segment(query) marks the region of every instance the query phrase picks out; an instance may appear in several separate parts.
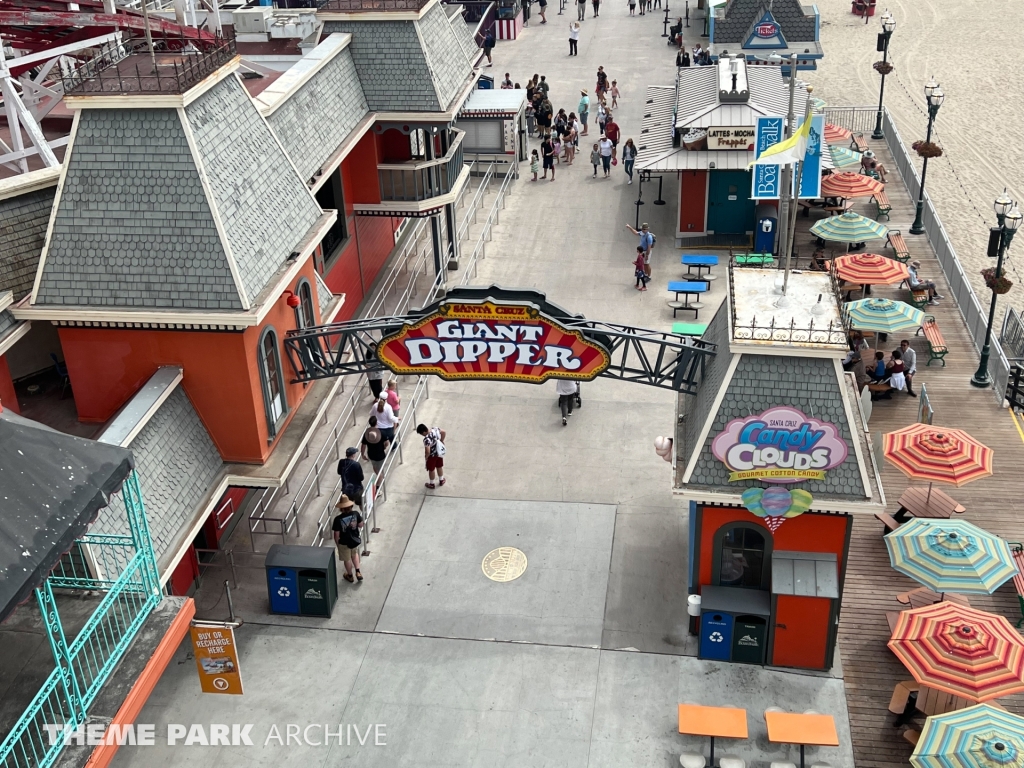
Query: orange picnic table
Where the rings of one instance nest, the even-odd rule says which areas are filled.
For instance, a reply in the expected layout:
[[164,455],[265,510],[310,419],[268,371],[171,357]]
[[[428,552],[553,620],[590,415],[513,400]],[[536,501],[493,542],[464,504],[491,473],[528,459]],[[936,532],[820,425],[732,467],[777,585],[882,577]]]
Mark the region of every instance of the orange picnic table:
[[831,715],[790,713],[777,711],[765,711],[769,742],[796,744],[800,745],[800,767],[804,768],[805,745],[828,746],[839,746],[839,742],[834,719]]
[[681,734],[704,736],[710,737],[710,767],[714,768],[714,741],[716,737],[744,739],[748,737],[747,718],[746,710],[737,708],[708,706],[689,704],[678,704],[678,729]]

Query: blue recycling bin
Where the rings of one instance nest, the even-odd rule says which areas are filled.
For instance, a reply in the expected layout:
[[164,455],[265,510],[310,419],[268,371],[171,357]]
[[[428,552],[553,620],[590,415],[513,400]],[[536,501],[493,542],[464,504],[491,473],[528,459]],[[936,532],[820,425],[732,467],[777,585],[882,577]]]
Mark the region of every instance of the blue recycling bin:
[[338,596],[335,548],[286,545],[275,544],[269,549],[265,561],[270,609],[275,614],[320,616],[330,618]]
[[702,659],[763,664],[766,632],[771,612],[771,599],[768,591],[732,586],[709,586],[701,588],[701,609],[698,656]]
[[756,223],[754,233],[754,240],[753,253],[775,253],[775,243],[778,225],[778,216],[777,209],[772,205],[762,204],[757,206],[755,213]]
[[701,619],[699,650],[699,658],[712,660],[729,661],[731,657],[732,647],[732,638],[734,626],[734,618],[730,613],[711,612],[702,612]]
[[271,613],[299,615],[299,597],[297,572],[294,568],[278,567],[267,567],[267,577]]

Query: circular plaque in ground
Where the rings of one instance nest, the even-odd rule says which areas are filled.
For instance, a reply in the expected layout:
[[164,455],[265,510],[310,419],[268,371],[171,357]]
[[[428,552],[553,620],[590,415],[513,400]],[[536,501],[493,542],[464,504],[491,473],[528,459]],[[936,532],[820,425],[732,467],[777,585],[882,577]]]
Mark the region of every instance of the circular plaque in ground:
[[485,576],[492,581],[501,582],[510,582],[521,576],[527,568],[527,557],[522,551],[513,547],[500,547],[491,551],[483,558],[482,569]]

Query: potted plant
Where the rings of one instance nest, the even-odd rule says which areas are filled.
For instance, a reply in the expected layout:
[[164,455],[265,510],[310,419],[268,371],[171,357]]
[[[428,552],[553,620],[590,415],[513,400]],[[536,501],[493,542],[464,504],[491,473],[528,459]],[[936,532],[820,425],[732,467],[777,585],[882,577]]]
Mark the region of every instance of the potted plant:
[[912,148],[921,158],[936,158],[942,156],[943,151],[938,145],[933,142],[917,141],[912,144]]
[[1004,275],[996,276],[996,268],[987,268],[981,272],[988,288],[998,295],[1002,295],[1008,293],[1012,287],[1013,283]]
[[888,75],[895,69],[892,63],[885,61],[878,61],[873,64],[873,69],[882,75]]

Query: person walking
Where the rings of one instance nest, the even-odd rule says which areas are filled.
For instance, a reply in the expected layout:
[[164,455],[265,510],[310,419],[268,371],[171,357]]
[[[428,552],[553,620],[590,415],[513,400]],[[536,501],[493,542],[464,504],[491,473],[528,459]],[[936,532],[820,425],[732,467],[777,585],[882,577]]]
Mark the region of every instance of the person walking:
[[567,426],[568,421],[568,417],[571,417],[576,397],[577,385],[575,381],[563,379],[557,379],[555,384],[562,421],[562,426]]
[[601,161],[604,173],[604,178],[608,178],[610,174],[612,154],[614,148],[612,142],[607,137],[603,137],[598,144],[599,148]]
[[366,373],[370,390],[372,395],[375,400],[379,397],[383,388],[383,370],[373,370]]
[[599,17],[600,0],[592,0],[593,11],[593,15],[595,18]]
[[387,384],[386,388],[387,402],[391,407],[396,421],[400,419],[400,409],[401,399],[398,393],[396,379],[390,379]]
[[576,130],[573,126],[574,121],[570,121],[567,126],[566,132],[563,141],[564,157],[570,167],[573,164],[578,138]]
[[607,118],[607,107],[606,100],[603,95],[599,97],[598,114],[598,121],[599,133],[603,135],[605,131],[605,127]]
[[640,231],[627,224],[626,226],[630,231],[639,236],[639,241],[638,246],[644,251],[644,270],[647,276],[651,277],[651,253],[656,241],[654,236],[649,230],[649,225],[645,221],[641,226]]
[[[446,432],[438,427],[429,428],[422,423],[417,426],[417,433],[423,437],[424,453],[429,481],[424,485],[429,489],[433,489],[438,485],[443,486],[446,482],[443,469],[446,448],[444,442],[446,438]],[[435,486],[435,472],[439,480]]]
[[540,89],[543,93],[545,99],[547,99],[550,86],[546,79],[546,75],[542,75],[537,83],[536,87]]
[[620,137],[620,130],[618,126],[614,121],[612,113],[608,111],[604,128],[605,137],[612,142],[613,150],[612,155],[613,159],[617,164],[617,147]]
[[574,138],[574,150],[578,150],[579,146],[579,138],[583,130],[583,126],[578,117],[576,117],[575,113],[570,113],[569,117],[569,121],[572,127],[572,131]]
[[578,20],[581,21],[585,19],[586,0],[577,0],[577,6]]
[[569,55],[574,56],[578,55],[578,42],[580,30],[580,25],[578,20],[569,24]]
[[492,57],[492,51],[495,45],[495,39],[493,27],[486,33],[483,43],[483,49],[488,62],[486,66],[490,68],[493,64]]
[[633,263],[634,269],[634,274],[636,281],[635,287],[640,291],[647,291],[646,285],[650,278],[646,273],[645,266],[646,266],[645,257],[643,250],[640,246],[637,246],[636,252],[636,257]]
[[354,447],[348,447],[346,451],[345,458],[340,460],[337,468],[337,472],[341,480],[341,490],[349,499],[361,500],[363,492],[364,473],[360,463],[354,457],[360,452]]
[[603,66],[599,66],[596,77],[596,87],[595,92],[599,99],[603,99],[603,94],[608,90],[608,78]]
[[593,165],[593,178],[597,178],[598,169],[601,162],[601,158],[599,144],[595,142],[590,157],[591,164]]
[[590,100],[586,89],[581,89],[581,96],[578,104],[577,111],[579,115],[580,122],[582,123],[583,129],[580,135],[584,136],[588,135],[588,121]]
[[388,403],[387,399],[387,395],[382,393],[377,402],[371,409],[371,415],[376,416],[378,423],[378,427],[385,439],[394,442],[394,430],[397,423],[397,419],[392,408]]
[[540,15],[541,19],[541,24],[547,24],[546,15],[547,0],[538,0],[539,10]]
[[618,98],[620,94],[617,84],[617,80],[611,80],[611,86],[610,91],[612,99],[611,108],[616,110],[618,106]]
[[629,177],[628,184],[632,185],[633,179],[633,171],[635,160],[638,153],[632,138],[626,140],[623,150],[623,166],[624,170]]
[[555,170],[554,163],[555,155],[554,144],[551,138],[550,134],[546,134],[541,145],[541,151],[543,163],[543,172],[542,179],[546,179],[549,168],[551,172],[551,180],[554,181],[555,177]]
[[636,4],[636,0],[628,0],[629,16],[635,16]]
[[363,544],[359,532],[364,523],[361,513],[355,509],[355,503],[344,493],[335,507],[339,512],[332,524],[332,532],[339,558],[343,563],[345,571],[343,577],[348,583],[362,582],[364,578],[360,569],[359,547]]
[[379,475],[385,460],[390,442],[383,437],[377,427],[377,420],[375,416],[371,416],[368,421],[369,427],[365,430],[361,439],[360,452],[362,460],[369,460],[375,474]]

